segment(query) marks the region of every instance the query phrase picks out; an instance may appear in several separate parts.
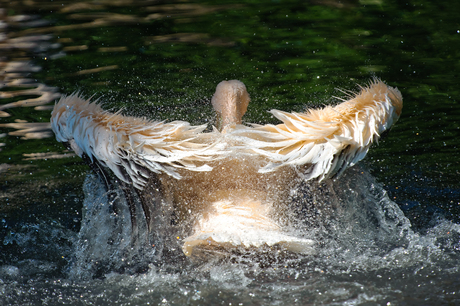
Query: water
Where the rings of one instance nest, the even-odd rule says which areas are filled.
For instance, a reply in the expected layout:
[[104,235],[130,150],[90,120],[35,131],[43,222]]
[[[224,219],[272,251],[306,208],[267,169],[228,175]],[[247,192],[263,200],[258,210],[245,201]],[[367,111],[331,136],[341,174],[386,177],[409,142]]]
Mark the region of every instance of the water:
[[[395,203],[389,200],[386,193],[369,174],[359,169],[350,169],[339,181],[304,187],[316,195],[315,207],[325,208],[322,212],[316,211],[315,222],[320,223],[321,230],[311,226],[318,244],[317,253],[310,256],[279,252],[272,250],[231,253],[225,258],[211,256],[203,260],[195,261],[180,259],[172,253],[161,254],[151,251],[143,254],[129,245],[129,211],[119,212],[118,217],[110,213],[108,197],[101,183],[92,174],[85,182],[84,216],[80,233],[70,234],[63,229],[42,225],[25,229],[23,233],[11,233],[2,243],[16,243],[23,249],[44,239],[36,238],[38,230],[50,238],[45,244],[53,245],[58,253],[71,257],[63,277],[55,277],[59,270],[55,261],[31,259],[2,266],[2,300],[4,304],[32,305],[40,302],[46,305],[68,304],[83,305],[143,305],[262,304],[282,304],[287,300],[294,304],[398,304],[402,302],[418,304],[456,303],[460,275],[458,271],[460,226],[446,220],[440,221],[426,233],[422,235],[411,230],[409,221]],[[73,247],[66,246],[62,241],[73,242]]]
[[[0,300],[2,305],[204,305],[326,304],[331,305],[438,305],[459,303],[460,274],[458,268],[460,243],[458,174],[460,170],[457,135],[460,121],[457,50],[460,46],[457,19],[458,5],[447,2],[350,1],[342,4],[316,1],[310,3],[284,2],[234,4],[193,3],[189,6],[156,4],[148,1],[121,5],[87,2],[79,8],[72,3],[39,1],[34,4],[3,4],[3,19],[8,24],[3,41],[36,35],[30,44],[2,49],[2,56],[8,63],[33,59],[32,64],[9,70],[2,77],[15,82],[1,88],[2,106],[46,94],[44,100],[29,107],[2,108],[9,116],[0,118],[0,140],[0,187]],[[211,256],[202,261],[189,260],[177,252],[146,251],[145,247],[130,248],[127,210],[114,217],[107,196],[85,164],[67,152],[50,136],[47,123],[54,96],[78,90],[101,97],[106,108],[123,109],[126,113],[146,115],[155,119],[184,119],[194,123],[213,122],[209,101],[217,83],[224,79],[240,79],[246,83],[252,99],[246,122],[272,122],[267,109],[300,110],[305,106],[333,102],[330,97],[342,95],[335,88],[355,89],[355,83],[364,84],[374,74],[401,90],[405,103],[401,119],[379,146],[375,146],[362,164],[346,172],[339,180],[298,186],[292,193],[292,203],[316,201],[316,209],[299,210],[307,217],[295,223],[299,233],[307,231],[318,242],[317,254],[302,256],[268,248],[247,253],[237,249],[225,257]]]

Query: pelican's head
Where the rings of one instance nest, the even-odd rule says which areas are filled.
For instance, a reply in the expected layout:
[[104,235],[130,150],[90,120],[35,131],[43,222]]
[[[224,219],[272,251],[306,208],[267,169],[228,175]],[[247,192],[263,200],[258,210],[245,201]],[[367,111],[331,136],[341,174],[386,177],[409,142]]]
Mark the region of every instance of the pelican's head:
[[243,115],[244,115],[247,109],[250,99],[249,95],[244,84],[237,80],[232,80],[228,81],[223,81],[219,83],[213,96],[211,101],[214,108],[218,115],[217,126],[218,130],[222,130],[227,126],[234,124],[241,124]]

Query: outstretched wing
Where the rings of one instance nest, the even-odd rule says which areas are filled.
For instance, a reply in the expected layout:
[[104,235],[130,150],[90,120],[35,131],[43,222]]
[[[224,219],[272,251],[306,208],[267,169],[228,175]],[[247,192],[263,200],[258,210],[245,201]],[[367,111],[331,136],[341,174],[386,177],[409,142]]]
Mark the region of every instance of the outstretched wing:
[[272,109],[272,114],[284,123],[277,125],[254,125],[250,127],[239,125],[226,129],[222,132],[202,133],[206,126],[191,126],[188,122],[176,121],[168,123],[151,121],[144,118],[131,117],[105,111],[96,103],[84,100],[74,94],[63,98],[55,105],[51,120],[52,128],[58,141],[66,143],[80,156],[87,155],[91,161],[96,160],[113,171],[116,176],[126,183],[132,182],[136,188],[141,189],[145,186],[150,172],[165,173],[176,178],[181,178],[176,171],[179,168],[195,171],[209,171],[213,168],[206,165],[207,161],[218,159],[230,153],[251,152],[267,159],[267,164],[258,171],[263,172],[271,172],[284,165],[305,166],[305,179],[321,178],[320,180],[339,174],[348,167],[354,165],[366,155],[372,143],[376,140],[398,120],[402,109],[402,97],[398,89],[387,86],[379,80],[374,80],[351,99],[335,106],[328,106],[322,109],[313,109],[303,113],[288,113]]
[[207,171],[211,168],[200,162],[208,160],[212,150],[208,150],[210,146],[196,139],[206,126],[191,126],[188,122],[178,121],[167,123],[150,121],[144,118],[131,117],[105,111],[97,104],[80,98],[77,93],[63,98],[56,104],[52,113],[51,124],[57,140],[67,144],[81,157],[86,154],[92,162],[95,160],[102,165],[111,169],[118,178],[127,183],[133,183],[136,188],[142,189],[145,185],[149,176],[149,171],[157,173],[165,173],[176,178],[181,177],[174,169],[183,168],[195,171]]
[[307,179],[317,178],[324,179],[340,173],[348,167],[354,165],[366,155],[372,142],[378,139],[383,132],[391,127],[399,118],[402,108],[402,96],[398,89],[390,87],[376,79],[351,99],[335,106],[328,106],[322,109],[311,109],[304,113],[287,113],[276,109],[270,112],[284,123],[277,125],[255,125],[253,129],[236,130],[235,133],[247,138],[246,146],[255,152],[266,157],[270,162],[259,171],[266,172],[272,171],[283,165],[308,165],[305,175]]

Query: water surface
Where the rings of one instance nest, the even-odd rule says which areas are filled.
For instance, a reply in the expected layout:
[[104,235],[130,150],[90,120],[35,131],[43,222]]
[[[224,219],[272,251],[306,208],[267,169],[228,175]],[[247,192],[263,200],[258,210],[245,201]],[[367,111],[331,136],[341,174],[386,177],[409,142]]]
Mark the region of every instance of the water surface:
[[[2,304],[21,305],[48,304],[197,304],[362,304],[457,304],[459,291],[459,185],[457,177],[460,171],[457,134],[460,127],[458,76],[459,72],[460,28],[457,20],[458,4],[445,1],[364,1],[324,1],[220,2],[204,1],[170,3],[153,1],[111,2],[46,1],[2,3],[1,63],[2,67],[0,134],[0,239],[0,287]],[[332,241],[318,256],[303,258],[274,257],[250,260],[236,255],[232,260],[195,266],[186,262],[179,265],[155,263],[139,274],[126,271],[85,272],[85,260],[75,263],[75,254],[82,250],[80,242],[83,206],[89,203],[83,187],[93,183],[87,179],[88,167],[54,140],[48,126],[52,102],[62,94],[80,91],[88,97],[100,98],[106,108],[160,120],[182,119],[197,124],[214,121],[209,99],[219,81],[226,79],[238,79],[245,82],[252,100],[245,122],[274,122],[267,110],[274,108],[291,111],[337,102],[332,96],[345,97],[339,89],[353,90],[375,76],[401,89],[404,99],[403,115],[390,132],[370,153],[361,166],[373,175],[356,185],[366,191],[374,183],[378,195],[375,207],[398,208],[390,224],[396,225],[379,244],[352,230],[336,246]],[[359,206],[350,199],[343,202],[355,209]],[[349,182],[346,176],[340,187],[344,190]],[[338,223],[347,229],[345,219]]]

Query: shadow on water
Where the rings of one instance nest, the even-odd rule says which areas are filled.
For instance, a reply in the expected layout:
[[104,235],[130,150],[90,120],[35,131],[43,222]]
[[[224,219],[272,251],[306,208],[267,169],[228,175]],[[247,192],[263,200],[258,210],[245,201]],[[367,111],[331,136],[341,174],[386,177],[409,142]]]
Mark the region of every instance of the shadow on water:
[[[460,188],[457,178],[460,170],[457,137],[460,119],[458,78],[460,39],[458,20],[459,4],[445,1],[363,1],[331,1],[235,2],[91,1],[0,1],[0,8],[0,239],[0,301],[5,305],[62,304],[192,304],[362,304],[458,304],[460,231],[458,227]],[[179,252],[167,257],[122,243],[129,227],[108,226],[114,217],[104,211],[104,193],[95,193],[97,185],[85,164],[55,141],[50,129],[49,118],[54,101],[64,94],[80,91],[85,95],[100,98],[105,108],[159,120],[183,119],[194,123],[214,123],[210,99],[217,83],[225,79],[240,79],[247,85],[252,101],[244,121],[261,123],[274,122],[267,110],[272,108],[299,111],[307,107],[337,102],[331,96],[344,96],[337,88],[353,89],[375,75],[400,89],[405,103],[401,119],[380,145],[372,148],[362,168],[351,169],[340,180],[327,182],[328,186],[300,186],[296,191],[299,195],[316,194],[324,208],[305,212],[309,217],[298,222],[298,233],[310,227],[320,247],[315,255],[301,256],[270,250],[253,254],[235,253],[199,263],[187,261]]]

